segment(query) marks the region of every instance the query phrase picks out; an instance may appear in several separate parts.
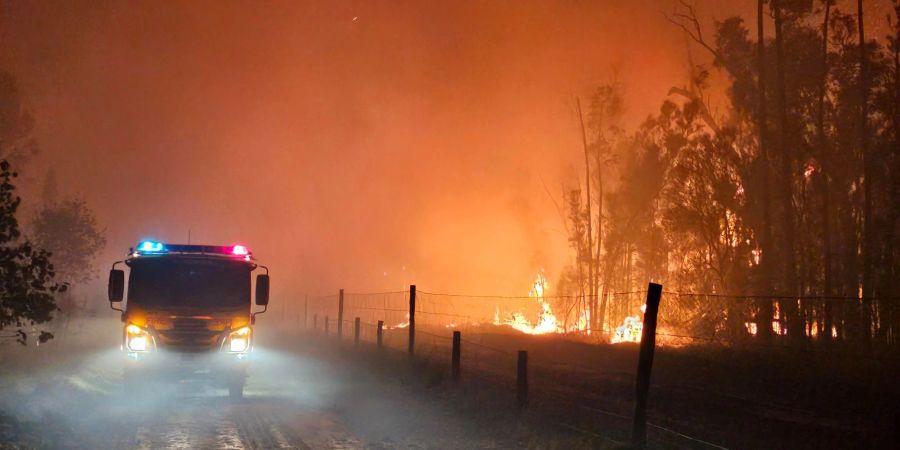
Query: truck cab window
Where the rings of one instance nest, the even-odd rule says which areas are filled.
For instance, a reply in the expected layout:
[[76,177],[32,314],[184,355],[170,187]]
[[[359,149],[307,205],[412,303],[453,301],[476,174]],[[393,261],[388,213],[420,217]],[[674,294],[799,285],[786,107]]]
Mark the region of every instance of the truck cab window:
[[131,304],[143,306],[226,308],[250,307],[251,285],[250,270],[247,264],[238,261],[177,260],[164,258],[148,258],[132,262],[128,288],[128,300]]

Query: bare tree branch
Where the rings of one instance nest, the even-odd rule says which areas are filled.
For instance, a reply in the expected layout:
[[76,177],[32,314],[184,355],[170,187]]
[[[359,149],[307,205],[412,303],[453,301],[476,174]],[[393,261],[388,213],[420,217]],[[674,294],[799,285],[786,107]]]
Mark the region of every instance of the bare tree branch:
[[717,59],[719,55],[715,48],[708,44],[704,38],[702,32],[702,28],[693,5],[684,0],[679,0],[681,7],[680,9],[677,4],[671,16],[663,12],[664,17],[671,23],[677,26],[693,40],[711,53]]

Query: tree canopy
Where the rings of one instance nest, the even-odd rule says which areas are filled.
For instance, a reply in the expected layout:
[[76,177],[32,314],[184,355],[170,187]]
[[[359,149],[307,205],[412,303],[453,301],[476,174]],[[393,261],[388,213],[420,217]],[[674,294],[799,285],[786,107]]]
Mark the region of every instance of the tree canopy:
[[[25,344],[30,333],[24,328],[46,323],[52,319],[52,313],[57,310],[55,294],[66,291],[66,284],[57,282],[55,269],[50,260],[50,252],[37,246],[22,237],[16,214],[22,200],[15,194],[15,187],[12,181],[17,175],[6,160],[1,160],[0,165],[0,330],[5,330],[14,326],[15,332],[5,337],[15,337],[18,342]],[[45,342],[54,336],[49,332],[40,330],[37,338],[39,342]]]

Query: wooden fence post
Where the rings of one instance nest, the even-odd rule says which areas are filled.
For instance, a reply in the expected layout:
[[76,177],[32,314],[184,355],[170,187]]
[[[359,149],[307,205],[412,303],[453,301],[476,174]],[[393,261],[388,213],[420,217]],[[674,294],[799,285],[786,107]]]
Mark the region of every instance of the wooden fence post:
[[524,409],[527,405],[528,389],[527,366],[527,362],[528,356],[527,351],[521,349],[518,353],[517,374],[517,404],[519,409]]
[[416,285],[410,285],[409,292],[409,315],[408,338],[408,357],[411,361],[414,357],[415,341],[415,321],[416,289]]
[[454,383],[458,383],[460,379],[461,334],[461,331],[454,331],[452,341],[451,371],[451,378]]
[[313,329],[316,330],[317,328],[317,320],[318,316],[317,313],[314,313],[313,318]]
[[657,319],[662,290],[662,285],[650,283],[648,289],[645,313],[644,314],[636,383],[636,400],[632,433],[632,446],[636,448],[643,448],[646,444],[647,412],[647,404],[651,372],[655,348]]
[[338,309],[337,328],[337,336],[339,340],[342,338],[343,319],[344,313],[344,290],[340,288],[339,295]]
[[329,332],[329,317],[326,315],[324,319],[324,334],[327,336]]
[[383,331],[384,321],[380,320],[377,323],[377,346],[378,350],[381,350],[383,341]]
[[354,345],[358,345],[359,344],[360,334],[360,318],[356,316],[354,323]]

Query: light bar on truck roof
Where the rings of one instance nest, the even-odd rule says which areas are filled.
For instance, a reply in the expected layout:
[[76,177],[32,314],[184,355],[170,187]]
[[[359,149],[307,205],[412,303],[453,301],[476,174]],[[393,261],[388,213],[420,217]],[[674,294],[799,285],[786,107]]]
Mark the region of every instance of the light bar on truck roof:
[[157,253],[164,252],[166,247],[164,246],[162,242],[148,241],[142,241],[138,246],[138,251],[142,253]]
[[170,244],[149,240],[144,240],[139,243],[134,253],[134,256],[149,255],[155,255],[176,253],[183,254],[202,254],[213,255],[234,256],[249,260],[252,254],[248,247],[240,244],[228,246],[216,246],[200,245],[178,244]]
[[138,252],[154,253],[165,252],[165,246],[160,242],[145,240],[140,243],[137,248]]

